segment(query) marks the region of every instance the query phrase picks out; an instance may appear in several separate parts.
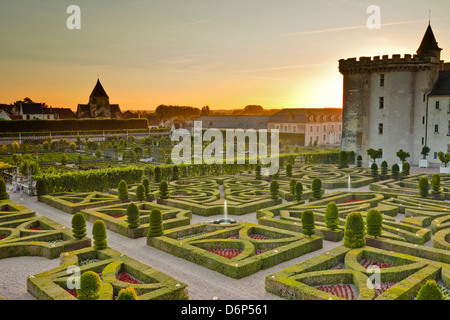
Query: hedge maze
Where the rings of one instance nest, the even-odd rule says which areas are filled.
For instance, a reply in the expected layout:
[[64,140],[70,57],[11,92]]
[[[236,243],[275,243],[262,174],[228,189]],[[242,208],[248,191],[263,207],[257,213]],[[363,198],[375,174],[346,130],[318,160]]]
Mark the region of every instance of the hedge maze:
[[45,195],[40,197],[40,201],[65,212],[73,214],[81,210],[93,207],[103,206],[116,203],[121,202],[117,196],[105,193],[98,192],[82,193],[77,193],[66,192],[62,193],[57,193],[49,195]]
[[164,232],[164,236],[148,238],[147,244],[177,256],[221,273],[229,277],[238,279],[254,273],[259,270],[268,268],[283,262],[322,248],[322,238],[315,236],[308,237],[294,232],[280,230],[248,223],[240,223],[225,225],[206,223],[177,228]]
[[127,209],[130,203],[130,202],[82,210],[80,211],[85,217],[87,221],[94,222],[97,220],[102,220],[108,229],[115,232],[131,238],[137,238],[146,236],[149,226],[149,216],[151,211],[156,208],[161,210],[163,218],[163,226],[165,230],[190,224],[191,212],[186,210],[169,207],[149,202],[134,202],[137,206],[139,210],[139,225],[135,228],[130,227],[127,215]]
[[48,218],[44,217],[36,217],[35,212],[9,200],[1,200],[0,205],[0,259],[12,257],[29,256],[40,256],[52,259],[59,257],[61,252],[69,250],[74,250],[90,246],[91,240],[85,237],[81,239],[75,239],[72,235],[72,230],[55,222]]
[[[388,242],[380,239],[372,241],[371,237],[366,237],[367,244],[364,248],[352,249],[341,246],[315,257],[266,277],[265,286],[267,291],[287,299],[314,300],[413,300],[427,280],[434,280],[444,290],[450,286],[450,253],[446,250],[434,249],[422,246],[418,247],[399,241]],[[369,266],[379,266],[375,270]]]
[[119,252],[109,248],[98,250],[90,247],[61,254],[61,265],[55,269],[39,274],[28,277],[27,281],[28,291],[39,300],[76,300],[78,295],[73,276],[73,270],[78,270],[81,275],[89,271],[99,274],[101,279],[101,287],[98,300],[116,300],[121,289],[132,287],[140,300],[183,300],[188,298],[186,285],[166,275]]

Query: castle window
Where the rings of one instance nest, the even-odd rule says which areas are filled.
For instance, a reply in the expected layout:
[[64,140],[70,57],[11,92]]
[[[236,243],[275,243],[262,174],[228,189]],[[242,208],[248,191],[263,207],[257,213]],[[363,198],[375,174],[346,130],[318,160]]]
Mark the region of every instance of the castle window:
[[422,124],[425,124],[425,116],[423,116],[422,119]]
[[379,97],[379,109],[384,109],[384,97]]
[[434,131],[435,133],[439,133],[439,126],[437,123],[435,126],[435,130]]
[[379,123],[378,128],[378,132],[381,136],[382,135],[384,130],[384,126],[383,123]]
[[292,127],[294,134],[297,130],[296,129],[298,128],[296,127],[298,126],[294,125]]
[[385,81],[385,76],[384,74],[380,74],[380,87],[384,87]]
[[435,109],[440,109],[440,103],[441,102],[437,101],[435,103]]
[[284,131],[287,132],[288,132],[288,125],[284,125]]
[[326,135],[323,136],[323,141],[326,142]]
[[438,157],[438,152],[434,152],[434,159],[436,160]]

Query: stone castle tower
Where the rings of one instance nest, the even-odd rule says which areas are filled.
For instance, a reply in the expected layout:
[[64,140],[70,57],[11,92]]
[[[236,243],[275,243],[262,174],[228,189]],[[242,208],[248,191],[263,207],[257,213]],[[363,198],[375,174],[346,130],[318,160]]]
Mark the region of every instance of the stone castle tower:
[[449,65],[440,60],[441,50],[438,45],[430,25],[429,24],[416,55],[406,54],[403,57],[399,54],[394,54],[391,59],[387,54],[383,56],[352,58],[339,60],[339,70],[343,77],[343,125],[341,145],[342,150],[355,151],[356,155],[361,155],[366,163],[369,159],[366,152],[370,148],[383,150],[383,160],[387,161],[390,167],[393,163],[400,162],[395,153],[400,149],[409,152],[412,156],[406,161],[417,165],[423,146],[427,145],[427,117],[428,95],[432,90],[438,80],[441,70],[448,69]]

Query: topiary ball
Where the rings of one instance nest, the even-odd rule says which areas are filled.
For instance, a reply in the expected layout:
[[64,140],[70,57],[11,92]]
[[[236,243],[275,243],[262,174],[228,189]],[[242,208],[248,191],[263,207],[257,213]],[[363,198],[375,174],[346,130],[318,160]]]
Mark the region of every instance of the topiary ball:
[[78,300],[97,300],[99,296],[99,292],[102,285],[100,276],[96,273],[92,271],[87,271],[82,274],[80,278],[80,289],[77,289],[78,296]]
[[120,290],[118,295],[117,300],[139,300],[139,298],[134,288],[130,286],[126,288]]

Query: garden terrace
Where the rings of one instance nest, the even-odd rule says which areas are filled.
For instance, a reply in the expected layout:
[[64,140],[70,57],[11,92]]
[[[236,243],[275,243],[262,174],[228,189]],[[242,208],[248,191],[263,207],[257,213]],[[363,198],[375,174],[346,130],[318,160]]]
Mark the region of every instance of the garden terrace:
[[[346,217],[351,212],[355,211],[360,212],[365,220],[368,211],[373,208],[379,210],[383,216],[382,237],[389,239],[394,239],[419,244],[423,244],[431,239],[431,231],[419,226],[396,221],[395,217],[399,211],[399,207],[391,204],[390,200],[385,201],[384,195],[372,192],[335,192],[327,194],[323,199],[305,204],[291,203],[283,204],[269,208],[262,209],[257,212],[258,223],[264,225],[297,232],[301,232],[301,216],[303,211],[308,210],[313,210],[316,224],[316,234],[330,241],[338,241],[342,240]],[[338,229],[332,230],[326,227],[325,218],[325,213],[328,202],[336,202],[339,212]]]
[[[57,258],[62,251],[73,250],[90,246],[90,239],[85,237],[79,240],[72,237],[72,230],[53,221],[46,217],[39,217],[31,216],[25,217],[18,213],[15,220],[11,218],[5,221],[0,222],[0,259],[24,256],[41,256],[50,259]],[[35,213],[25,209],[21,206],[8,200],[0,201],[1,206],[6,204],[11,207],[16,208],[17,212],[27,212],[27,216]]]
[[[266,291],[287,299],[312,300],[340,300],[344,299],[353,300],[413,300],[424,283],[428,280],[436,280],[438,284],[447,289],[450,288],[450,255],[449,251],[408,244],[401,241],[394,241],[388,242],[379,238],[372,242],[366,236],[367,244],[364,248],[352,249],[340,246],[322,254],[268,276],[265,280]],[[378,287],[376,282],[371,289],[367,283],[373,280],[374,271],[366,268],[364,264],[368,261],[385,267],[377,270],[379,277]],[[335,290],[338,286],[341,290]]]
[[[416,174],[407,177],[400,180],[390,179],[377,182],[370,184],[370,190],[378,192],[390,194],[407,195],[412,195],[419,196],[419,192],[418,183],[420,178],[424,177],[428,179],[431,187],[431,174]],[[440,174],[441,180],[441,194],[432,194],[430,189],[430,191],[428,198],[440,200],[450,200],[450,174]]]
[[322,248],[322,238],[314,236],[309,237],[293,232],[280,230],[248,223],[240,223],[229,225],[221,225],[206,223],[202,223],[164,231],[164,235],[157,237],[151,237],[147,238],[147,244],[154,247],[223,274],[229,277],[238,279],[253,274],[259,270],[268,268],[283,262]]
[[[62,253],[60,258],[61,262],[60,266],[52,270],[28,277],[27,280],[28,291],[38,300],[76,300],[76,290],[70,290],[66,285],[72,281],[69,278],[71,273],[67,270],[72,266],[79,266],[81,274],[88,271],[92,271],[98,273],[101,277],[102,285],[99,300],[115,300],[120,290],[130,286],[134,288],[140,300],[183,300],[188,298],[188,293],[185,284],[178,281],[148,266],[112,249],[108,248],[102,250],[98,250],[91,248],[85,248],[79,250]],[[82,263],[87,260],[91,263]]]
[[49,195],[45,195],[40,197],[40,201],[48,205],[68,213],[73,214],[77,212],[85,209],[113,204],[121,202],[116,195],[113,195],[99,192],[81,193],[65,192],[63,193],[57,193]]
[[127,220],[127,208],[130,202],[87,209],[80,211],[85,217],[87,221],[94,222],[97,220],[102,220],[108,229],[133,239],[146,236],[149,225],[149,216],[151,211],[155,208],[160,209],[162,213],[164,230],[167,230],[190,224],[191,215],[191,211],[175,208],[174,208],[149,202],[135,202],[135,203],[139,209],[139,219],[140,225],[136,228],[130,229]]
[[0,223],[8,222],[9,221],[14,220],[18,220],[26,218],[30,218],[35,217],[35,212],[19,204],[13,202],[9,200],[0,200]]

